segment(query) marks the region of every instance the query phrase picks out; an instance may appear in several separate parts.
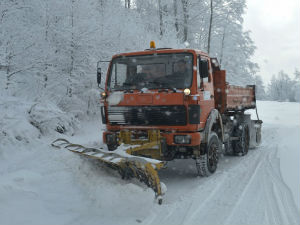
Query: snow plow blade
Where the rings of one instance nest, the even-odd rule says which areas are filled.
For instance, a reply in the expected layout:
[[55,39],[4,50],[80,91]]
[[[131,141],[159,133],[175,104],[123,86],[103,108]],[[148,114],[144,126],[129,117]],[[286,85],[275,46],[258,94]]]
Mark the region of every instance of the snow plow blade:
[[124,148],[123,154],[116,152],[110,152],[101,148],[88,148],[78,144],[74,144],[65,139],[56,139],[51,145],[57,148],[64,148],[75,153],[91,158],[99,160],[106,165],[111,168],[117,170],[123,179],[136,178],[143,183],[154,190],[156,199],[160,205],[162,202],[162,195],[165,193],[162,193],[161,183],[157,171],[164,166],[164,162],[158,160],[137,156],[133,156],[127,153],[135,152],[135,149],[140,149],[142,146],[129,146]]

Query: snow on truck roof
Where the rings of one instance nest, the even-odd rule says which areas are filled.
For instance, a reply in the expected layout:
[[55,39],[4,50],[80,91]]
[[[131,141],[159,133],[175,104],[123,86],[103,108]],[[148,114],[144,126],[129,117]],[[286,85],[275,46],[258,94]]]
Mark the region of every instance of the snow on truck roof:
[[122,56],[127,56],[144,55],[149,55],[159,53],[179,53],[186,52],[190,53],[199,54],[209,57],[208,54],[197,49],[182,49],[164,48],[158,48],[156,49],[146,49],[143,51],[129,52],[121,53],[113,55],[112,59],[113,58],[114,58]]

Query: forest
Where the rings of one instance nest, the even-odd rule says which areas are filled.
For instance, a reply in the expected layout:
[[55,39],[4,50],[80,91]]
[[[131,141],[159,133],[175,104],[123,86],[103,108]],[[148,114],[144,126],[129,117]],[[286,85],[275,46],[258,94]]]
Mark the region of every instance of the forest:
[[227,79],[230,83],[239,85],[252,84],[257,84],[257,98],[282,101],[299,101],[299,71],[295,69],[294,80],[282,70],[268,84],[264,84],[260,73],[258,64],[254,63],[253,57],[256,47],[251,38],[251,31],[243,30],[243,17],[247,8],[245,0],[136,0],[116,0],[112,1],[98,0],[73,0],[65,1],[55,0],[50,2],[45,0],[20,1],[16,0],[5,0],[0,2],[0,90],[3,95],[26,98],[38,102],[50,101],[64,111],[72,113],[77,116],[98,113],[99,90],[95,82],[96,66],[98,60],[110,60],[111,56],[117,53],[148,49],[150,40],[155,40],[158,47],[187,48],[196,48],[208,53],[213,57],[217,57],[222,69],[227,70]]

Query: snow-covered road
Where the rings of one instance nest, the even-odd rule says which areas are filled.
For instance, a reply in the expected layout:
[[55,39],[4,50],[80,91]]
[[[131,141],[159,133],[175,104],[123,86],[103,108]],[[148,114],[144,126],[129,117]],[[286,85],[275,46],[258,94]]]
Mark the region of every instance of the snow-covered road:
[[[293,200],[292,192],[284,182],[281,176],[278,154],[278,145],[272,141],[276,134],[273,130],[266,128],[264,134],[264,144],[256,150],[250,151],[248,155],[242,158],[232,157],[224,157],[221,162],[217,173],[213,176],[206,178],[195,179],[195,170],[191,169],[180,174],[180,170],[184,169],[183,165],[178,166],[173,162],[174,170],[165,172],[161,174],[162,179],[166,184],[169,191],[167,195],[167,204],[161,207],[164,209],[156,208],[157,211],[147,218],[147,223],[152,224],[261,224],[299,224],[299,214]],[[184,182],[183,186],[180,182]]]
[[[178,160],[168,163],[168,168],[159,172],[161,180],[167,185],[168,190],[165,196],[163,205],[157,205],[154,200],[154,192],[135,181],[130,182],[121,180],[117,173],[105,168],[92,160],[83,159],[76,155],[69,152],[52,149],[49,144],[55,137],[50,135],[39,139],[35,130],[31,131],[29,126],[21,122],[19,129],[14,126],[8,134],[17,133],[19,137],[15,140],[7,139],[0,140],[0,224],[180,224],[300,224],[299,204],[300,200],[300,153],[300,105],[296,103],[258,102],[258,108],[260,116],[263,121],[263,141],[260,147],[250,151],[245,157],[223,157],[220,161],[217,172],[212,176],[205,178],[200,178],[196,176],[195,164],[193,160]],[[71,141],[93,146],[99,145],[101,123],[93,121],[83,124],[81,130],[74,136],[68,137]],[[3,117],[0,122],[6,129],[10,129],[9,124]],[[18,125],[16,117],[12,116],[9,120],[16,120],[10,124]],[[37,138],[29,140],[30,136]],[[15,114],[20,115],[21,111]]]

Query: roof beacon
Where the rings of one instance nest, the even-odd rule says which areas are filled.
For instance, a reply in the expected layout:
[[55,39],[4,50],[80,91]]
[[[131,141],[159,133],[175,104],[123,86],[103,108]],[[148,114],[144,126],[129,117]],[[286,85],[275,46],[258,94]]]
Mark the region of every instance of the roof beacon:
[[153,41],[150,41],[150,49],[155,49],[156,48],[155,41],[151,40]]

